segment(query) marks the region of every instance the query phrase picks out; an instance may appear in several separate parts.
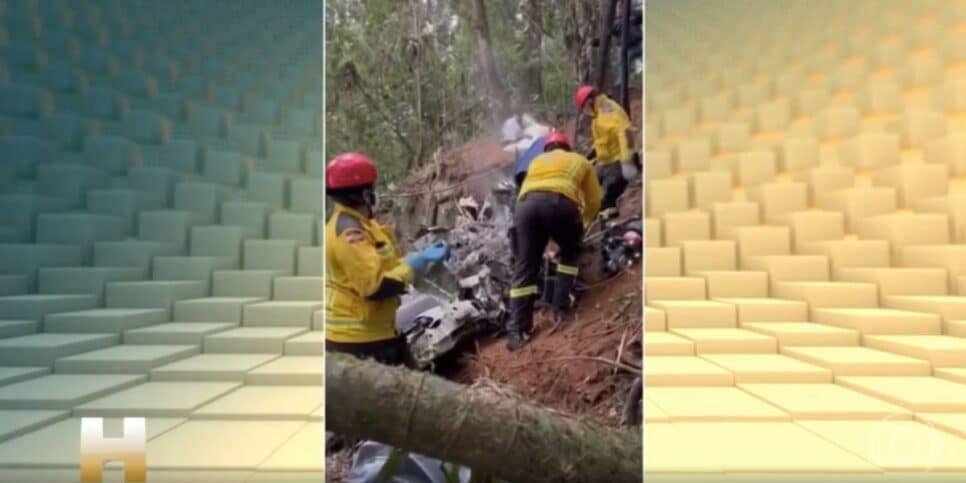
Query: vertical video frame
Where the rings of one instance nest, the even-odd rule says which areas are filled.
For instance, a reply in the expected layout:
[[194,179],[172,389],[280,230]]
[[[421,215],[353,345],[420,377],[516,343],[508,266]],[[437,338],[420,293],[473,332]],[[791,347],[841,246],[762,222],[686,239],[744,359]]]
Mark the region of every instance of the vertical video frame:
[[640,482],[642,477],[643,368],[643,170],[642,165],[643,1],[562,0],[426,2],[328,0],[325,6],[325,365],[326,478],[330,481],[373,482],[382,478],[426,482]]

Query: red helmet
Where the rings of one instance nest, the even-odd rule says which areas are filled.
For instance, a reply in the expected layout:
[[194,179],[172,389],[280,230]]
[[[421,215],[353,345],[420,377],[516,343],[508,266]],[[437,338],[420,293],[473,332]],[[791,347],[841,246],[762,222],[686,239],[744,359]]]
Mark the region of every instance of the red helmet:
[[640,233],[634,230],[630,230],[625,233],[623,237],[626,245],[635,247],[641,245],[642,241],[642,237]]
[[326,170],[326,189],[337,189],[369,186],[377,181],[377,171],[375,165],[369,157],[360,153],[344,153],[337,156],[328,163]]
[[596,88],[590,85],[583,85],[577,89],[574,98],[574,105],[578,110],[582,110],[584,106],[588,99],[592,98],[596,93]]
[[545,147],[550,146],[556,144],[563,144],[569,149],[571,146],[568,136],[563,132],[554,130],[547,137],[544,145]]

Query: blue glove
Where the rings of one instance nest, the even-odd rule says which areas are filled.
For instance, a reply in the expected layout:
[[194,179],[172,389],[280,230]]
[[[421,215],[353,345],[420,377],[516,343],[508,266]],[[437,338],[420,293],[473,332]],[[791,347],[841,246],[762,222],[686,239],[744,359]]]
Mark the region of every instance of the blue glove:
[[422,272],[430,263],[444,261],[449,258],[450,250],[444,243],[435,243],[415,252],[408,254],[405,258],[405,262],[417,272]]
[[426,258],[433,262],[442,262],[448,260],[450,255],[450,249],[444,242],[438,242],[424,248],[421,251]]

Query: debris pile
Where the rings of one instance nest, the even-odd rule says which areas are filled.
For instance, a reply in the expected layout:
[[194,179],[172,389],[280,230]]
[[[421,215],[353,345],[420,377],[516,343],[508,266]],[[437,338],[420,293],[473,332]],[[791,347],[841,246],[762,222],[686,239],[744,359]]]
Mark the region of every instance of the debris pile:
[[639,215],[628,219],[625,223],[615,224],[603,230],[600,249],[606,262],[602,268],[606,274],[615,274],[621,270],[630,268],[641,260],[643,249],[643,224]]
[[509,179],[501,180],[480,206],[472,197],[464,197],[458,204],[459,210],[453,228],[431,229],[414,243],[417,248],[441,241],[450,245],[452,255],[443,270],[435,270],[423,280],[437,286],[430,288],[456,299],[473,301],[483,317],[497,325],[503,320],[506,310],[506,297],[509,292],[512,274],[509,237],[509,232],[513,225],[512,204],[515,187]]
[[[418,248],[441,241],[447,243],[452,251],[451,259],[441,266],[432,267],[429,273],[417,282],[416,289],[422,296],[407,301],[398,313],[408,314],[396,323],[406,337],[417,365],[422,369],[431,366],[435,360],[456,348],[462,342],[476,337],[482,333],[500,330],[506,317],[507,303],[506,298],[510,288],[512,269],[510,262],[509,230],[512,226],[512,201],[514,185],[506,179],[498,183],[480,206],[471,196],[460,199],[456,220],[452,228],[431,228],[413,244]],[[427,304],[427,295],[436,298],[439,304]]]
[[413,358],[418,368],[423,369],[431,368],[437,360],[457,347],[461,342],[470,340],[478,335],[486,326],[486,321],[473,302],[464,300],[454,300],[434,307],[419,314],[412,322],[408,329],[402,332],[406,338]]

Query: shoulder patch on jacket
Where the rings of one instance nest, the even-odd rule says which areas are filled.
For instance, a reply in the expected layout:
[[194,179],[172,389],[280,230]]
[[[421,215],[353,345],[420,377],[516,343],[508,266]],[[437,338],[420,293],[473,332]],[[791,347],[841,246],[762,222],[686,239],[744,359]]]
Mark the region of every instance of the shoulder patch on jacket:
[[345,213],[339,213],[335,227],[337,236],[341,235],[348,230],[355,229],[361,232],[362,230],[362,225],[357,219],[352,216]]
[[348,243],[353,244],[362,242],[366,240],[365,233],[361,229],[357,228],[349,228],[340,234],[339,236],[343,237]]
[[614,112],[613,106],[609,103],[608,102],[604,102],[600,107],[601,112],[606,113],[610,113]]

